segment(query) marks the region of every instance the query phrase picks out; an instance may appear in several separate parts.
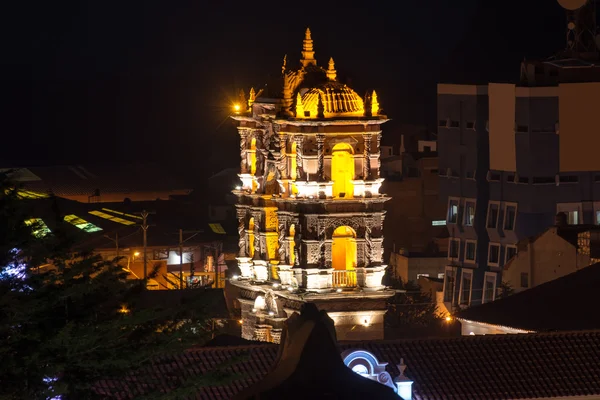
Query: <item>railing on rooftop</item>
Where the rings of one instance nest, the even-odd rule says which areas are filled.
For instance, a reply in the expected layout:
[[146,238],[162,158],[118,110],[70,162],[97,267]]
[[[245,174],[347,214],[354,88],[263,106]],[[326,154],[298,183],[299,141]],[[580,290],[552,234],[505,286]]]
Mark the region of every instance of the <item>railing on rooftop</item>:
[[334,288],[353,287],[357,287],[357,279],[355,270],[334,270],[332,273],[332,284]]

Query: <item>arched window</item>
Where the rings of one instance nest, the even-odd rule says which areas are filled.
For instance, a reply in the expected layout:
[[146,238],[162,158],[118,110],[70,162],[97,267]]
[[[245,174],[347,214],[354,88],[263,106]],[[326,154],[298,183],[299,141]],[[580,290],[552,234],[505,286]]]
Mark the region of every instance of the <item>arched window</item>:
[[354,230],[348,226],[339,226],[333,233],[332,254],[333,282],[334,287],[352,287],[356,286],[356,274],[355,270],[357,263],[357,257],[356,234]]
[[256,170],[256,138],[252,138],[251,140],[250,151],[249,150],[250,156],[250,173],[255,176]]
[[338,143],[333,147],[332,151],[331,174],[331,178],[334,183],[333,186],[333,196],[340,198],[353,198],[354,185],[351,181],[355,178],[354,152],[352,146],[346,143]]
[[255,222],[253,216],[249,221],[247,233],[248,233],[248,252],[250,257],[254,257],[254,234]]

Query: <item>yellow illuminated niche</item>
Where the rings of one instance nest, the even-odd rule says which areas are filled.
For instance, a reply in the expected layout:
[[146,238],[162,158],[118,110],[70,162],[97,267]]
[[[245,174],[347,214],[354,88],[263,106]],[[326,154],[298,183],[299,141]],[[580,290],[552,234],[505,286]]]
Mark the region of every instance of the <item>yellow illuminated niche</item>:
[[331,175],[333,183],[333,196],[336,197],[352,198],[353,196],[354,186],[352,182],[355,172],[353,152],[352,146],[346,143],[339,143],[333,147],[332,152]]
[[276,231],[278,228],[278,219],[277,212],[278,208],[276,207],[266,207],[264,208],[265,214],[265,229],[268,231]]
[[[333,231],[332,256],[332,267],[334,270],[334,286],[356,286],[356,275],[355,270],[357,263],[357,256],[356,233],[350,226],[340,226]],[[335,274],[335,271],[348,271],[344,274]]]
[[[297,146],[296,142],[293,142],[291,146],[290,159],[290,176],[292,181],[296,181],[297,171],[297,155],[296,150],[297,152]],[[298,192],[296,185],[292,183],[291,194],[296,195]]]
[[278,234],[275,232],[266,232],[265,234],[266,238],[267,252],[267,256],[269,260],[273,260],[277,259],[278,249]]
[[297,94],[296,105],[296,118],[304,118],[305,114],[304,113],[304,109],[302,103],[302,99],[300,93]]
[[295,226],[296,225],[292,224],[289,229],[289,251],[290,257],[289,255],[290,264],[294,266],[295,260],[295,253],[294,251],[295,243],[294,239],[295,235]]
[[256,170],[256,138],[252,138],[251,140],[251,144],[249,152],[250,152],[250,173],[255,176]]
[[248,230],[249,253],[250,257],[254,257],[254,232],[255,224],[253,216],[249,221]]

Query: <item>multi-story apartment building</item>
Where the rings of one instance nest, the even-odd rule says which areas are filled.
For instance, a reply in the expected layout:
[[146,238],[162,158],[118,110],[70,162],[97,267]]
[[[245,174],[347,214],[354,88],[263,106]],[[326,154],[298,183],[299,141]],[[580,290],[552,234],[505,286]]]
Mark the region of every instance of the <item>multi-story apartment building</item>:
[[597,120],[600,91],[600,68],[598,52],[579,53],[569,49],[544,62],[522,62],[520,83],[491,83],[484,85],[438,84],[438,146],[441,196],[447,199],[447,224],[450,236],[444,286],[444,298],[447,303],[466,306],[493,300],[501,279],[502,266],[517,252],[516,243],[521,239],[541,233],[554,224],[555,214],[565,212],[569,224],[600,224],[600,157],[596,154],[600,140],[600,125]]

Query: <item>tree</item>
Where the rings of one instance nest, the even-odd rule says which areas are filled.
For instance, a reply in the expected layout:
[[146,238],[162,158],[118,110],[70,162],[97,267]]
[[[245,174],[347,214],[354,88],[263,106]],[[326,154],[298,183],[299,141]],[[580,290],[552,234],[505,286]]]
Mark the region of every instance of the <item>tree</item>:
[[394,338],[398,337],[417,336],[429,335],[438,332],[441,326],[441,320],[437,313],[437,307],[430,294],[423,292],[418,284],[411,281],[404,283],[401,279],[390,278],[388,284],[393,289],[400,290],[388,301],[388,310],[385,316],[386,330],[386,337]]
[[[27,201],[19,199],[17,189],[4,177],[0,177],[0,351],[2,384],[0,388],[0,399],[46,399],[50,398],[77,399],[108,398],[109,394],[98,395],[95,385],[99,380],[122,378],[135,371],[143,371],[159,358],[178,353],[207,339],[210,329],[206,312],[201,305],[191,303],[179,309],[158,308],[144,304],[145,281],[127,279],[127,273],[114,261],[105,261],[89,252],[75,254],[71,251],[74,241],[64,232],[59,214],[51,232],[28,215]],[[135,378],[139,387],[144,385],[145,374],[137,374]],[[180,387],[182,392],[199,383],[190,381]],[[172,393],[164,398],[175,398]]]

